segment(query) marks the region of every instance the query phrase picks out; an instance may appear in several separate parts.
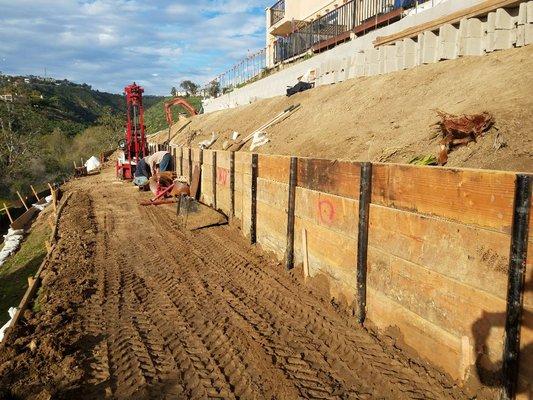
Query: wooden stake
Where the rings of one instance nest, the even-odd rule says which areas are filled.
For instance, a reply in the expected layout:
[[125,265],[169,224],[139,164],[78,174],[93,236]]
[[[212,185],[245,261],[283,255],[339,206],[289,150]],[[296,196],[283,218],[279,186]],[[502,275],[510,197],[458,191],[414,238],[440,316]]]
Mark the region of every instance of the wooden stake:
[[29,209],[26,203],[23,198],[19,192],[18,190],[17,192],[16,192],[18,196],[25,208],[27,210]]
[[52,201],[55,215],[56,213],[57,215],[57,195],[56,190],[53,190],[52,193]]
[[32,191],[38,202],[39,200],[40,202],[40,199],[38,195],[33,186],[34,185],[30,185]]
[[77,169],[77,165],[75,161],[73,161],[74,169],[75,171]]
[[306,279],[310,276],[309,272],[308,255],[307,236],[307,232],[305,228],[302,228],[302,250],[303,266],[304,278],[307,278]]
[[6,204],[7,203],[3,203],[4,209],[8,217],[8,220],[9,218],[11,225],[13,222],[13,220],[11,216],[8,208]]

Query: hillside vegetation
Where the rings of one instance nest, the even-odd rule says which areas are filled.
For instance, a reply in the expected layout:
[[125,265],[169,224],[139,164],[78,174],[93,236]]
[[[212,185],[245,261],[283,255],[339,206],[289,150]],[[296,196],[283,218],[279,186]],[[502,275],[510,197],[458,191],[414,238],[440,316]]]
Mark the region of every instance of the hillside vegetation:
[[[164,106],[165,102],[172,99],[172,97],[166,97],[156,102],[152,105],[146,109],[145,116],[145,124],[148,134],[152,134],[162,130],[168,128],[165,115]],[[202,102],[201,97],[189,96],[184,98],[200,113],[202,106]],[[174,122],[178,120],[179,113],[186,113],[186,110],[179,106],[172,107],[173,120]]]
[[[17,190],[24,194],[29,194],[29,184],[38,185],[44,182],[52,182],[71,174],[74,160],[79,166],[81,160],[116,147],[118,141],[123,135],[125,101],[122,95],[102,92],[92,89],[89,85],[34,77],[17,77],[0,75],[0,95],[10,95],[9,99],[0,100],[0,199],[13,199]],[[144,101],[147,108],[160,100],[158,96],[145,96]]]

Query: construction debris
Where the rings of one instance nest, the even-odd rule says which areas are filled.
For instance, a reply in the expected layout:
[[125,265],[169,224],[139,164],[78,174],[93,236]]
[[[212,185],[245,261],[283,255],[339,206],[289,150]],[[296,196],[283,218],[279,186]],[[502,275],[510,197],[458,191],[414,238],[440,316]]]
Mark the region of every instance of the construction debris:
[[464,145],[470,142],[475,141],[494,125],[494,121],[493,116],[486,112],[480,114],[464,115],[459,116],[436,110],[437,114],[442,119],[436,124],[440,129],[443,138],[440,143],[441,149],[438,158],[438,164],[442,165],[446,164],[448,158],[448,154],[454,147]]
[[214,133],[216,132],[212,132],[212,135],[210,139],[207,139],[199,143],[199,147],[202,149],[208,149],[215,143],[219,136]]
[[252,138],[252,142],[250,146],[250,151],[252,151],[261,146],[269,142],[269,140],[266,136],[266,132],[256,132]]
[[229,149],[233,151],[237,151],[241,149],[249,140],[253,138],[255,134],[259,132],[263,132],[275,124],[282,121],[288,117],[296,110],[300,107],[300,103],[295,105],[292,105],[260,127],[250,134],[234,144]]

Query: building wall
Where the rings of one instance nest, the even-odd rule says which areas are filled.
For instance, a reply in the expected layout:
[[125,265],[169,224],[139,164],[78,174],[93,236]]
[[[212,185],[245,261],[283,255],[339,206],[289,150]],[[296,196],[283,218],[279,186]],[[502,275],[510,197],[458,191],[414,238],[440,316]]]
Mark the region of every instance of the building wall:
[[[347,0],[285,0],[285,17],[275,25],[277,26],[285,22],[294,20],[297,21],[309,21],[330,11],[345,3]],[[273,65],[273,44],[277,37],[271,33],[274,27],[271,26],[270,11],[269,7],[266,11],[266,36],[267,58],[267,66],[272,67]]]

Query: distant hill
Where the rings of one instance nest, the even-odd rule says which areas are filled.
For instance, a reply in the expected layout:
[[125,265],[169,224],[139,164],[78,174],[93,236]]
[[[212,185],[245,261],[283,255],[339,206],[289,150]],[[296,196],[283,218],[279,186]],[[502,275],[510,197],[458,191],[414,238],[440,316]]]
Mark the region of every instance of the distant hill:
[[[167,124],[164,109],[164,103],[173,97],[166,97],[154,103],[149,107],[145,107],[146,109],[144,118],[147,131],[148,134],[152,134],[167,128]],[[190,96],[188,97],[184,97],[199,113],[202,108],[201,97]],[[181,107],[173,107],[172,111],[173,113],[173,120],[178,121],[178,115],[180,112],[185,113],[186,111]]]
[[[114,94],[93,90],[88,84],[79,84],[65,80],[60,80],[31,76],[9,76],[0,74],[0,199],[13,199],[17,190],[27,194],[30,184],[36,185],[46,182],[51,182],[69,176],[72,172],[73,164],[104,151],[115,149],[119,140],[123,137],[125,117],[125,100],[123,94]],[[164,98],[157,96],[143,96],[145,107],[149,108]]]
[[[114,94],[93,90],[90,85],[71,82],[67,80],[56,80],[47,78],[0,75],[0,95],[13,95],[15,106],[24,109],[26,117],[34,121],[34,126],[42,133],[50,133],[56,128],[60,128],[66,135],[73,136],[90,126],[95,124],[104,114],[123,115],[125,111],[125,100],[123,94]],[[145,96],[143,99],[146,109],[162,99],[158,96]]]

